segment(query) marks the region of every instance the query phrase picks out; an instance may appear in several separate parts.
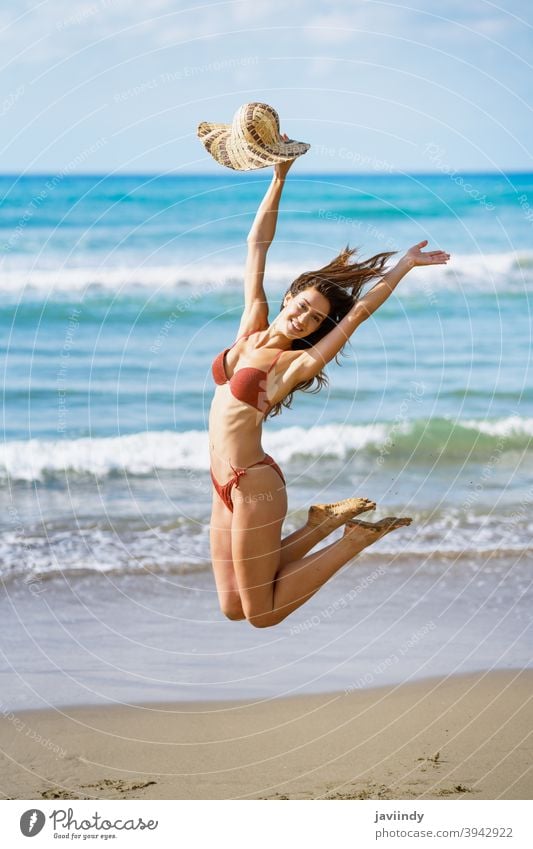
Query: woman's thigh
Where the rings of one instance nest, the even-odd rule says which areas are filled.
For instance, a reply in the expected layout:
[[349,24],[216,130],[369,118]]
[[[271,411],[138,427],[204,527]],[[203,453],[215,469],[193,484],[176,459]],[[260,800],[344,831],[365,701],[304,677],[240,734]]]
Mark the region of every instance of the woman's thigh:
[[282,526],[287,512],[287,499],[285,487],[278,474],[269,466],[259,466],[248,470],[239,480],[239,487],[232,490],[234,510],[231,528],[231,547],[234,570],[244,612],[247,618],[272,611],[274,580],[280,565],[280,553]]
[[210,529],[210,543],[212,564],[219,601],[222,612],[231,619],[244,619],[239,590],[232,559],[232,551],[231,530],[233,515],[223,503],[213,488],[213,502]]

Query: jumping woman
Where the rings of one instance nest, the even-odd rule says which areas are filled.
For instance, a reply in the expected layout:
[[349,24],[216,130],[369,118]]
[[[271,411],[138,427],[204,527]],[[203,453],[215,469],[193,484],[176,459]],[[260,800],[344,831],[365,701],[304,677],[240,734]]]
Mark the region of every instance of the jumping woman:
[[[275,166],[273,179],[258,210],[247,240],[248,251],[245,272],[245,304],[236,341],[213,360],[212,372],[216,387],[209,418],[211,475],[214,489],[210,534],[212,561],[221,610],[230,620],[246,620],[255,627],[274,627],[313,596],[342,566],[386,534],[411,522],[410,518],[387,518],[375,523],[353,520],[376,505],[366,498],[350,498],[337,503],[311,506],[305,526],[282,539],[282,526],[288,509],[284,475],[272,457],[264,453],[261,442],[263,420],[290,406],[296,390],[315,391],[326,383],[324,367],[337,357],[356,329],[386,301],[403,277],[415,266],[446,264],[450,256],[442,251],[422,252],[426,239],[409,249],[390,271],[384,266],[393,253],[380,253],[361,263],[351,259],[356,250],[347,248],[322,269],[301,274],[286,292],[279,315],[269,324],[268,306],[263,284],[267,251],[274,238],[280,198],[293,159]],[[311,549],[344,524],[343,537],[311,554]],[[378,280],[364,296],[360,294],[365,283]]]

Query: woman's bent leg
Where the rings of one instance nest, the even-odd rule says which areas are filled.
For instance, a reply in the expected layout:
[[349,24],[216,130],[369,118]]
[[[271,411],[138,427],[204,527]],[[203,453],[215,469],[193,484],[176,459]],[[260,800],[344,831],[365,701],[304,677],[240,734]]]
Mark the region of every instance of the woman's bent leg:
[[375,508],[375,503],[365,498],[348,498],[336,503],[312,505],[309,510],[306,524],[302,527],[283,539],[281,543],[281,552],[280,565],[284,565],[305,556],[308,552],[335,530],[357,515]]
[[216,586],[221,610],[228,619],[239,620],[245,619],[234,569],[231,547],[231,526],[233,515],[223,503],[217,493],[213,491],[213,503],[210,528],[210,543],[212,563]]
[[339,540],[311,555],[277,567],[274,553],[275,529],[271,524],[271,533],[267,533],[268,523],[261,527],[256,516],[255,526],[251,527],[245,516],[240,516],[237,529],[234,522],[232,533],[232,547],[235,570],[245,614],[248,621],[256,627],[269,627],[279,623],[308,600],[345,564],[363,550],[394,529],[410,523],[411,519],[387,519],[377,523],[355,523],[347,526],[348,532]]
[[266,616],[264,626],[277,624],[312,597],[340,568],[370,545],[391,531],[411,523],[411,519],[390,517],[376,523],[356,522],[347,524],[344,536],[339,540],[311,555],[282,567],[277,574],[274,591],[271,621]]
[[258,611],[272,610],[274,582],[280,563],[281,532],[287,509],[286,491],[275,471],[270,466],[257,466],[249,469],[246,475],[239,480],[239,488],[233,490],[233,519],[231,527],[231,550],[237,583],[245,616],[248,620]]

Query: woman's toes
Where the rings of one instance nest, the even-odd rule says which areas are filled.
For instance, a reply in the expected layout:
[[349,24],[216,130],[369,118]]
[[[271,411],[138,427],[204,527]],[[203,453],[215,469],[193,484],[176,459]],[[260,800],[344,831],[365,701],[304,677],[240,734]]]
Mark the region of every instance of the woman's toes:
[[355,535],[364,531],[371,531],[376,535],[381,536],[403,526],[411,525],[412,519],[408,517],[387,517],[375,523],[371,523],[358,520],[351,520],[345,523],[344,535]]
[[377,527],[377,523],[373,523],[353,519],[345,522],[344,535],[355,535],[364,531],[371,531],[375,533],[379,533],[379,528]]
[[399,528],[407,527],[413,520],[406,516],[401,517],[399,518],[395,516],[387,516],[387,519],[382,519],[375,524],[380,528],[380,533],[387,534]]
[[376,505],[372,500],[365,498],[349,498],[338,502],[327,504],[312,505],[309,510],[308,519],[308,523],[312,525],[321,525],[325,523],[333,529],[339,527],[351,518],[364,512],[375,509]]
[[412,522],[412,518],[406,517],[388,517],[383,519],[376,523],[380,528],[383,532],[388,532],[403,526],[409,526]]

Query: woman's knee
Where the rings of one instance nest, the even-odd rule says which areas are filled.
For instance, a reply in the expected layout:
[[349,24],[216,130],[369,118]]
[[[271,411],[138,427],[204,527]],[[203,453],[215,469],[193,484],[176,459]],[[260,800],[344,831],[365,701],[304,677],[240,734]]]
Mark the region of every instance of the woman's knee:
[[241,610],[231,610],[227,611],[223,611],[226,618],[232,621],[241,621],[246,619],[244,612]]
[[249,623],[253,627],[261,629],[273,627],[279,624],[282,620],[282,619],[268,615],[262,615],[258,617],[245,617]]
[[272,627],[280,623],[285,617],[278,612],[271,610],[249,610],[245,609],[245,617],[249,624],[256,628],[265,628]]
[[225,617],[233,621],[245,620],[246,618],[240,599],[230,598],[220,601],[220,608]]

